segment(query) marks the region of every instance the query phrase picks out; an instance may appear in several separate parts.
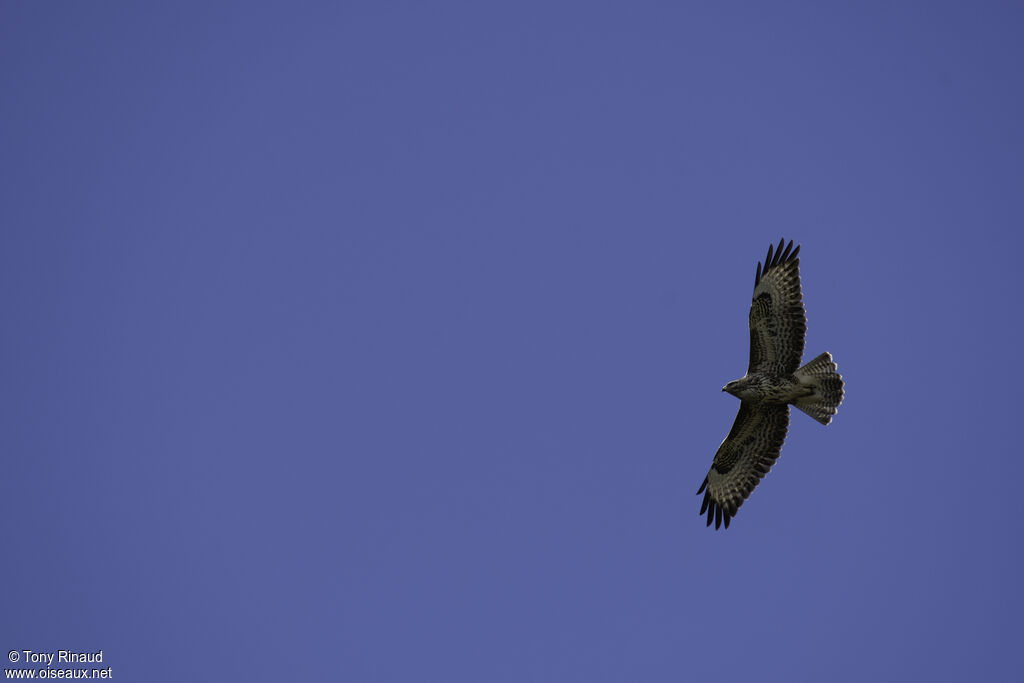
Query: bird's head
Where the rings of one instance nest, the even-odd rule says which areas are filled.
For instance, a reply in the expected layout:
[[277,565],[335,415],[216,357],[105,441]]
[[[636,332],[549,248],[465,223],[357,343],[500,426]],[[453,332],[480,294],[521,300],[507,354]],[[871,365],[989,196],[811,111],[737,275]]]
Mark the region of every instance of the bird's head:
[[741,397],[741,393],[747,388],[749,383],[745,377],[740,379],[728,382],[721,390],[737,397]]

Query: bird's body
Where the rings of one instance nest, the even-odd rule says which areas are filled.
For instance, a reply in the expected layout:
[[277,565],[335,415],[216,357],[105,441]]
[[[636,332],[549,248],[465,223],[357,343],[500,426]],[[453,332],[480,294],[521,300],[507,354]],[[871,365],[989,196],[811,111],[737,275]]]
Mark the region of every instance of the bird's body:
[[793,403],[797,400],[813,393],[813,388],[801,383],[800,379],[794,375],[783,377],[778,377],[761,373],[751,373],[726,385],[723,390],[744,401],[783,405]]
[[711,469],[697,493],[705,493],[700,514],[707,513],[707,524],[728,526],[731,518],[777,459],[788,429],[789,405],[793,405],[823,424],[828,424],[843,399],[844,385],[830,354],[826,352],[800,367],[806,326],[799,275],[798,245],[794,251],[792,240],[783,252],[784,239],[773,254],[773,246],[769,248],[764,267],[758,262],[754,292],[749,315],[750,357],[746,375],[722,388],[742,401],[731,431],[717,450]]

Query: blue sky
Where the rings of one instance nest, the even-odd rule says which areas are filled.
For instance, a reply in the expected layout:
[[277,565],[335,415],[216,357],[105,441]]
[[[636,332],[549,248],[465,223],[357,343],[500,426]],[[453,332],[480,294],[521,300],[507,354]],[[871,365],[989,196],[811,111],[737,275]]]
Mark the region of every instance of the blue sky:
[[[1024,465],[1017,436],[1024,161],[1021,6],[1013,3],[406,3],[3,3],[0,7],[0,349],[1,648],[98,651],[121,680],[570,681],[724,681],[1011,680],[1019,675]],[[739,404],[720,387],[746,370],[748,304],[757,260],[782,236],[798,241],[808,321],[806,358],[831,350],[847,383],[846,401],[828,428],[796,412],[779,462],[724,533],[705,529],[696,492]]]

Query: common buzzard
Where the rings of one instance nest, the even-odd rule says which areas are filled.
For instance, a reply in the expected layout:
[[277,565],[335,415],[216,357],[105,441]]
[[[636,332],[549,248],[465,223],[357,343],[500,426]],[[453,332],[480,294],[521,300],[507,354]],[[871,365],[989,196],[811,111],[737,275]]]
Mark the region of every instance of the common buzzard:
[[828,425],[844,397],[844,383],[830,354],[826,351],[801,367],[806,325],[799,274],[799,245],[794,250],[792,240],[783,251],[784,238],[776,248],[769,246],[763,269],[758,261],[752,302],[749,314],[750,354],[747,372],[743,378],[727,383],[723,390],[741,399],[741,405],[731,430],[718,449],[709,472],[697,493],[704,493],[700,514],[707,513],[707,527],[714,521],[717,530],[723,522],[726,528],[741,505],[774,464],[787,433],[790,403],[823,424]]

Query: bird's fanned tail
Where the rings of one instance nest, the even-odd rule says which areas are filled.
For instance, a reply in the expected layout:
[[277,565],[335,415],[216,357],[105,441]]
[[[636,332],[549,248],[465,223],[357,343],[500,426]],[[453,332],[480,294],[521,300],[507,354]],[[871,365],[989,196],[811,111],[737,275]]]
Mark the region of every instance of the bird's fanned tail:
[[824,352],[793,373],[800,383],[813,389],[813,393],[805,398],[798,399],[793,405],[800,410],[821,423],[827,425],[835,414],[844,397],[844,383],[841,376],[837,371],[837,366],[828,352]]

